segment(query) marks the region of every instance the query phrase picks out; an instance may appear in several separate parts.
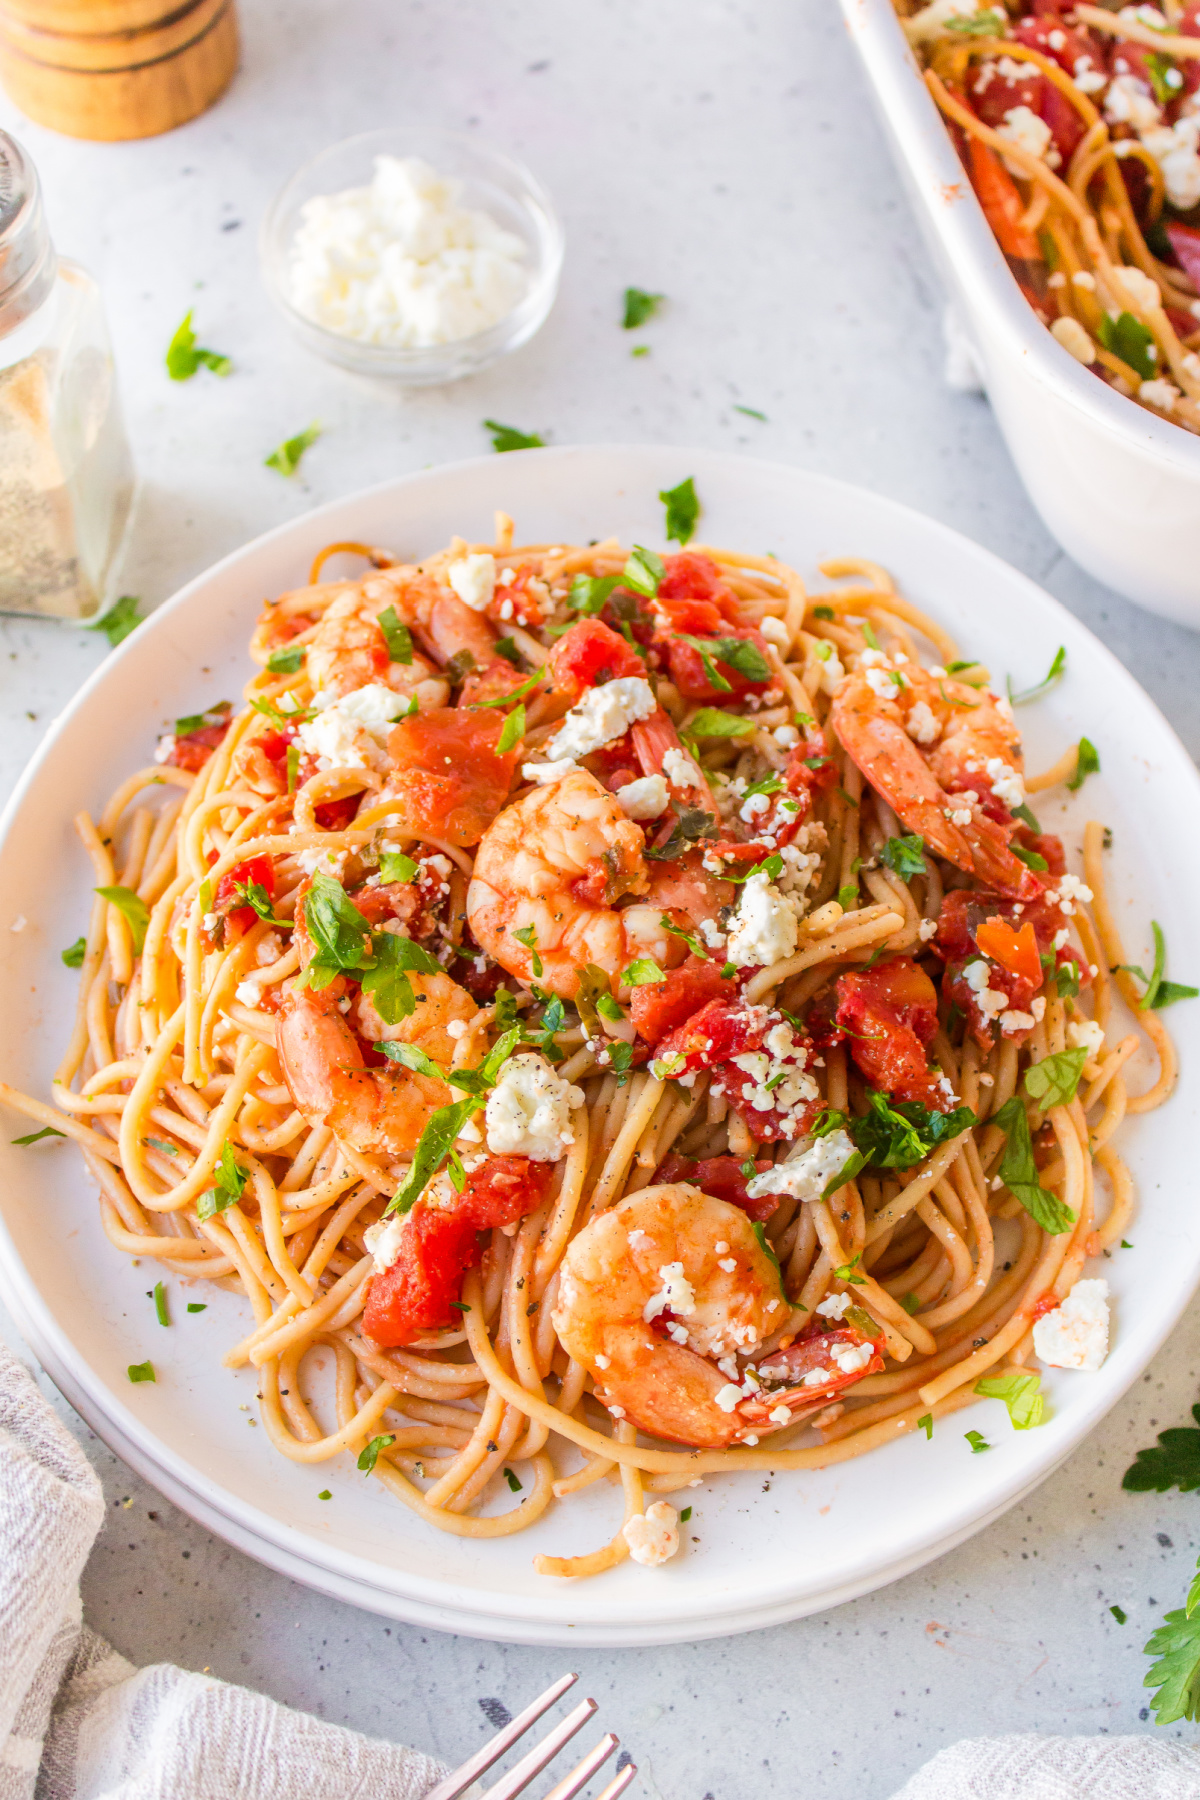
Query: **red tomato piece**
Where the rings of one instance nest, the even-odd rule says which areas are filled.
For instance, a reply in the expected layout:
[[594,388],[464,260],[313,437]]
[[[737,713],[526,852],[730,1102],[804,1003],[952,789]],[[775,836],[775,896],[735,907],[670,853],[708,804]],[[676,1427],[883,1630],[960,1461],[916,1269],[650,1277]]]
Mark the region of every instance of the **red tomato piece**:
[[[729,1202],[743,1210],[753,1222],[766,1222],[777,1209],[781,1196],[773,1193],[752,1200],[747,1193],[748,1180],[738,1159],[726,1156],[697,1160],[673,1153],[655,1170],[653,1183],[686,1182],[696,1187],[709,1196]],[[754,1163],[756,1173],[766,1172],[773,1164],[765,1160]]]
[[[734,1062],[736,1057],[763,1052],[768,1034],[781,1022],[778,1014],[763,1006],[753,1006],[741,1000],[715,999],[661,1039],[655,1055],[662,1062],[682,1055],[683,1064],[668,1063],[674,1074],[681,1075],[712,1067],[717,1073],[712,1092],[725,1095],[757,1142],[789,1141],[803,1134],[820,1110],[820,1099],[795,1104],[789,1109],[774,1105],[762,1109],[752,1103],[761,1096],[762,1076],[753,1069],[743,1069]],[[783,1054],[767,1053],[771,1070],[802,1074],[810,1045],[795,1036],[791,1049]]]
[[687,600],[707,601],[717,609],[718,617],[729,623],[739,623],[741,615],[736,595],[722,577],[716,564],[712,559],[697,552],[683,551],[664,558],[665,573],[656,597],[659,603]]
[[629,1008],[631,1017],[640,1037],[652,1046],[657,1046],[666,1035],[693,1018],[707,1003],[723,996],[728,999],[731,985],[722,978],[722,964],[714,959],[702,960],[691,954],[678,968],[668,971],[666,982],[646,984],[633,989]]
[[220,878],[214,897],[213,911],[225,915],[226,927],[235,926],[240,936],[249,930],[258,916],[253,907],[247,904],[234,904],[238,887],[261,886],[273,903],[276,892],[276,875],[273,860],[265,853],[247,859]]
[[[868,1339],[853,1328],[845,1327],[835,1330],[806,1336],[763,1360],[759,1365],[760,1373],[772,1379],[783,1379],[793,1386],[804,1383],[807,1376],[819,1369],[829,1370],[829,1382],[812,1388],[812,1401],[823,1403],[838,1391],[842,1391],[868,1375],[881,1372],[884,1366],[882,1356],[883,1337]],[[861,1369],[847,1373],[840,1370],[834,1358],[836,1351],[856,1348],[868,1341],[872,1344],[873,1356]]]
[[417,1202],[405,1223],[398,1257],[384,1273],[373,1275],[368,1288],[363,1323],[365,1334],[382,1347],[404,1346],[428,1332],[458,1322],[452,1304],[460,1298],[463,1275],[479,1259],[478,1231],[518,1221],[540,1204],[548,1187],[554,1165],[512,1156],[491,1157],[468,1175],[462,1192],[447,1206]]
[[228,730],[232,714],[224,719],[173,739],[171,750],[165,759],[166,764],[194,773],[200,771],[223,740]]
[[320,829],[333,832],[345,830],[354,819],[362,799],[362,794],[355,794],[317,804],[314,808],[314,818]]
[[577,621],[555,644],[549,654],[546,667],[556,688],[574,701],[591,688],[617,678],[645,676],[646,664],[624,637],[597,619],[585,618]]
[[837,978],[836,1024],[850,1036],[852,1057],[873,1087],[900,1101],[920,1103],[940,1112],[948,1109],[948,1101],[930,1071],[925,1049],[937,1029],[937,993],[929,976],[909,957],[897,957],[868,970],[848,971]]
[[1018,930],[1000,916],[992,916],[983,920],[975,929],[975,939],[981,951],[1004,969],[1030,983],[1035,991],[1041,985],[1042,973],[1035,927],[1031,921],[1024,921]]
[[476,844],[503,807],[522,748],[520,742],[501,754],[496,747],[505,723],[498,710],[472,711],[462,708],[437,708],[400,721],[389,734],[388,751],[394,768],[384,794],[397,799],[407,829],[422,837],[435,838],[463,847]]
[[[708,652],[709,660],[728,686],[719,689],[710,679],[700,652],[677,635],[667,637],[665,645],[671,679],[686,698],[696,700],[712,700],[732,697],[749,692],[761,692],[770,681],[753,680],[731,667],[712,651]],[[725,626],[714,632],[688,632],[693,636],[734,638],[753,644],[766,657],[766,642],[756,628]]]

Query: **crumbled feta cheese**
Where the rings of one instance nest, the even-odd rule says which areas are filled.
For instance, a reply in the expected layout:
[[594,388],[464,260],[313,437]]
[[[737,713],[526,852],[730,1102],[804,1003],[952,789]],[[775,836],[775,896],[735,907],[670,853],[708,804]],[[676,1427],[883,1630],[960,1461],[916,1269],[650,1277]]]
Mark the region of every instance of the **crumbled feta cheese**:
[[154,759],[156,763],[170,762],[175,749],[175,736],[173,732],[164,737],[160,737],[154,749]]
[[566,757],[539,764],[526,764],[522,766],[521,774],[523,779],[539,786],[546,786],[554,784],[579,766],[573,757]]
[[1108,1350],[1109,1328],[1108,1283],[1102,1279],[1085,1279],[1077,1282],[1059,1307],[1036,1320],[1033,1327],[1034,1350],[1041,1360],[1050,1366],[1094,1372],[1102,1365]]
[[569,1122],[571,1109],[584,1105],[583,1091],[562,1080],[541,1055],[519,1054],[505,1062],[496,1085],[488,1096],[485,1112],[488,1149],[495,1155],[524,1155],[536,1161],[558,1161],[575,1138]]
[[[407,698],[380,684],[371,684],[319,706],[316,717],[298,726],[297,736],[302,749],[316,759],[318,770],[323,772],[336,768],[381,768],[386,765],[385,745],[391,727],[408,706]],[[316,706],[323,697],[318,694],[313,702]]]
[[635,820],[652,820],[658,818],[666,809],[670,798],[666,781],[662,774],[653,774],[630,782],[616,792],[617,802],[626,816]]
[[554,737],[545,748],[550,758],[581,758],[624,734],[634,722],[647,718],[657,709],[657,701],[648,681],[641,677],[620,677],[600,687],[589,689],[563,719]]
[[769,1411],[768,1416],[770,1421],[780,1426],[784,1426],[791,1422],[793,1416],[789,1408],[781,1403]]
[[317,196],[304,203],[289,255],[288,285],[291,302],[302,314],[339,336],[399,348],[421,348],[452,342],[488,329],[515,309],[529,289],[525,244],[487,212],[463,205],[461,182],[443,177],[421,159],[377,156],[370,185]]
[[925,700],[917,700],[910,709],[904,721],[907,734],[915,741],[923,745],[929,745],[937,741],[942,731],[941,724]]
[[918,936],[921,942],[928,943],[937,935],[937,920],[923,919],[918,923]]
[[1174,410],[1175,404],[1180,397],[1180,390],[1167,380],[1162,378],[1141,381],[1138,392],[1139,399],[1161,411],[1169,414]]
[[494,597],[496,582],[496,569],[494,556],[489,552],[471,554],[450,564],[447,570],[447,579],[452,589],[465,604],[474,611],[483,612]]
[[235,999],[241,1004],[253,1009],[258,1009],[262,996],[262,989],[258,983],[250,979],[240,982],[235,990]]
[[782,652],[788,649],[791,640],[789,631],[783,620],[767,615],[759,623],[759,631],[764,638]]
[[[823,663],[820,681],[821,690],[828,695],[833,695],[844,678],[845,670],[836,650],[828,640],[824,640],[817,650],[818,657],[822,648],[828,649],[828,655],[822,659]],[[937,5],[941,0],[933,0]]]
[[771,806],[771,800],[767,795],[759,793],[749,795],[740,810],[739,816],[744,822],[753,823],[767,813]]
[[269,931],[259,940],[255,953],[255,961],[260,968],[264,968],[279,960],[283,953],[282,941],[277,932]]
[[976,959],[966,964],[962,972],[985,1023],[989,1022],[1008,1009],[1008,997],[1004,992],[991,989],[989,983],[989,966],[983,959]]
[[1142,131],[1142,144],[1159,164],[1169,200],[1173,206],[1187,212],[1200,203],[1200,156],[1197,152],[1200,141],[1200,116],[1192,114],[1177,120],[1173,125],[1164,125]]
[[[1104,113],[1110,124],[1130,124],[1136,132],[1151,131],[1160,123],[1161,112],[1145,82],[1130,73],[1117,74],[1110,83],[1104,102]],[[1112,273],[1120,273],[1119,265]]]
[[1000,801],[1014,811],[1025,802],[1025,790],[1021,775],[1000,757],[992,757],[986,760],[984,767],[995,795]]
[[337,851],[318,847],[295,852],[295,860],[305,874],[310,876],[318,872],[327,874],[340,881],[350,852],[344,850]]
[[1085,366],[1091,366],[1096,360],[1096,353],[1092,338],[1082,324],[1071,315],[1063,315],[1052,322],[1051,331],[1059,344],[1076,360]]
[[1071,917],[1075,910],[1074,902],[1090,903],[1093,898],[1092,890],[1081,880],[1072,874],[1063,874],[1058,880],[1056,888],[1048,890],[1047,897],[1052,903],[1056,902],[1064,914]]
[[869,1364],[874,1354],[874,1347],[870,1342],[856,1345],[846,1346],[836,1346],[833,1351],[834,1360],[842,1374],[854,1374],[859,1372]]
[[1035,1023],[1035,1019],[1031,1013],[1020,1010],[1009,1009],[1000,1014],[999,1021],[1003,1033],[1009,1035],[1032,1029]]
[[[1003,124],[997,128],[997,134],[1030,156],[1045,161],[1048,167],[1056,169],[1062,158],[1053,143],[1053,136],[1050,126],[1026,105],[1019,105],[1005,112]],[[1022,165],[1005,156],[1004,160],[1011,173],[1020,176],[1027,172]]]
[[27,925],[27,918],[23,915],[19,915],[11,924],[9,928],[12,933],[18,934],[24,931]]
[[404,1228],[406,1223],[406,1215],[393,1215],[368,1227],[363,1233],[365,1246],[373,1258],[375,1273],[384,1274],[399,1256]]
[[717,1391],[714,1397],[715,1402],[719,1409],[726,1413],[732,1413],[744,1397],[741,1385],[730,1382]]
[[718,1267],[727,1273],[732,1273],[736,1271],[738,1266],[736,1258],[728,1258],[718,1259]]
[[821,1368],[817,1368],[808,1372],[803,1378],[801,1385],[814,1388],[825,1386],[835,1378],[832,1370]]
[[761,872],[751,876],[742,886],[738,909],[730,928],[727,948],[728,960],[738,967],[770,966],[793,955],[798,939],[799,927],[796,909],[772,882],[766,873]]
[[957,0],[932,0],[920,11],[903,21],[905,32],[914,44],[931,41],[942,33],[948,20],[960,16],[969,16],[980,10],[986,0],[966,0],[961,6]]
[[682,749],[672,746],[664,752],[662,765],[663,773],[672,785],[686,790],[705,787],[705,780],[693,761]]
[[[1128,298],[1138,307],[1151,314],[1162,306],[1160,291],[1157,282],[1142,270],[1132,265],[1114,264],[1111,268],[1111,278],[1116,285],[1123,287]],[[1147,354],[1154,358],[1158,353],[1156,344],[1147,347]]]
[[865,678],[872,691],[878,698],[886,700],[895,698],[897,691],[897,684],[884,669],[876,667],[866,667]]
[[961,827],[970,824],[973,816],[971,808],[967,806],[948,810],[947,817],[951,823]]
[[726,942],[726,934],[716,919],[700,919],[699,924],[699,931],[706,945],[710,948],[723,948]]
[[658,1277],[662,1284],[661,1290],[646,1302],[643,1309],[643,1320],[649,1324],[662,1313],[669,1310],[681,1317],[692,1316],[696,1310],[694,1288],[685,1275],[682,1260],[662,1265],[658,1271]]
[[1104,1046],[1105,1034],[1103,1027],[1096,1020],[1073,1020],[1066,1026],[1066,1036],[1068,1045],[1073,1048],[1085,1048],[1087,1052],[1087,1059],[1092,1062],[1099,1056]]
[[597,1367],[602,1370],[607,1369],[610,1365],[610,1358],[602,1353],[596,1353],[594,1360]]
[[661,1566],[676,1554],[679,1545],[678,1516],[674,1508],[662,1500],[651,1504],[644,1514],[634,1514],[623,1525],[622,1534],[629,1549],[630,1558],[641,1566],[652,1567]]
[[798,730],[793,726],[784,725],[773,728],[772,736],[776,744],[781,748],[788,750],[796,747],[800,740]]
[[1080,91],[1089,95],[1099,92],[1107,85],[1108,75],[1094,66],[1092,58],[1085,54],[1076,58],[1073,67],[1073,80]]
[[841,1320],[848,1309],[854,1305],[853,1297],[847,1293],[828,1294],[818,1305],[815,1310],[818,1315],[835,1320]]
[[803,1201],[820,1200],[831,1180],[841,1171],[855,1151],[855,1145],[844,1130],[837,1129],[809,1143],[800,1153],[752,1177],[747,1186],[747,1193],[751,1200],[774,1194],[791,1195]]

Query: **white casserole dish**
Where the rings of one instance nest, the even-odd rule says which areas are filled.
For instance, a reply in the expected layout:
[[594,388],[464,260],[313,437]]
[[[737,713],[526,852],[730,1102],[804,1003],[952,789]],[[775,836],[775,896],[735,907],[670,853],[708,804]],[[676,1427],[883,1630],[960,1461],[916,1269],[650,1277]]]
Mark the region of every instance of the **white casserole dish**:
[[1087,572],[1140,605],[1194,629],[1200,629],[1200,439],[1116,393],[1062,349],[1030,308],[1006,264],[889,0],[841,0],[844,17],[870,77],[874,95],[922,230],[967,335],[1003,434],[1031,499],[1050,531]]

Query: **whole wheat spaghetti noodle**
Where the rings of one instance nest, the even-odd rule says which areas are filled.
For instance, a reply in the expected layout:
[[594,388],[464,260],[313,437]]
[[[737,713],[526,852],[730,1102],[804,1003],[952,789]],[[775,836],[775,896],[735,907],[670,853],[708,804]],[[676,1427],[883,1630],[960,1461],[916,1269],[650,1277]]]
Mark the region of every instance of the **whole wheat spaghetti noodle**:
[[[1087,1261],[1126,1227],[1135,1194],[1113,1140],[1124,1114],[1168,1098],[1175,1060],[1157,1013],[1129,973],[1103,893],[1103,829],[1089,826],[1083,881],[1029,811],[1013,712],[949,640],[874,564],[847,558],[826,568],[837,586],[812,596],[786,565],[713,547],[666,557],[617,545],[515,547],[503,516],[493,546],[457,541],[417,566],[353,544],[372,566],[360,579],[319,579],[265,606],[243,701],[183,720],[94,820],[76,821],[96,887],[73,1030],[48,1103],[3,1088],[8,1104],[81,1144],[111,1243],[189,1287],[215,1282],[249,1302],[225,1365],[256,1370],[264,1425],[280,1454],[305,1465],[350,1457],[426,1523],[464,1537],[506,1536],[598,1481],[620,1485],[609,1543],[537,1565],[557,1578],[665,1558],[677,1541],[668,1495],[724,1470],[826,1467],[968,1405],[982,1377],[1028,1377],[1039,1318],[1058,1311]],[[1161,1069],[1149,1090],[1126,1087],[1143,1034]],[[1111,1021],[1112,968],[1136,1027]],[[1070,754],[1028,791],[1075,775]]]

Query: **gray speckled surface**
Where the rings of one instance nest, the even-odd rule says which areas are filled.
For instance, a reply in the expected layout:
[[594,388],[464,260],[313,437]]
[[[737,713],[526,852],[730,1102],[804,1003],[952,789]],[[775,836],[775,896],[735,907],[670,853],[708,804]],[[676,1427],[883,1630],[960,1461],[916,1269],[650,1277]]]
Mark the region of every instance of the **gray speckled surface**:
[[[707,0],[418,3],[414,0],[243,0],[244,71],[218,111],[167,139],[90,147],[15,123],[40,163],[59,249],[88,263],[105,283],[144,496],[126,585],[151,601],[260,530],[386,475],[480,452],[484,416],[513,422],[558,443],[641,439],[744,449],[870,485],[956,525],[1042,582],[1105,640],[1159,702],[1193,753],[1200,747],[1196,637],[1137,611],[1078,572],[1047,537],[1018,485],[985,402],[941,386],[940,300],[873,122],[839,22],[825,6]],[[1141,1644],[1163,1610],[1185,1592],[1198,1548],[1194,1497],[1123,1494],[1120,1472],[1159,1427],[1184,1422],[1198,1386],[1200,1315],[1194,1310],[1149,1372],[1082,1449],[1028,1501],[955,1553],[881,1593],[782,1629],[696,1646],[576,1655],[585,1682],[663,1800],[748,1800],[770,1788],[880,1800],[932,1751],[963,1734],[1032,1728],[1063,1733],[1144,1730]],[[525,352],[468,384],[412,397],[381,391],[313,361],[284,335],[259,286],[254,232],[266,200],[310,148],[411,113],[478,132],[528,159],[553,187],[569,249],[560,303],[543,333]],[[60,1403],[105,1479],[110,1518],[84,1581],[87,1616],[135,1661],[169,1658],[251,1685],[318,1714],[459,1758],[485,1738],[493,1700],[515,1709],[567,1663],[567,1654],[423,1634],[319,1597],[248,1561],[181,1516],[114,1459]],[[104,640],[53,627],[4,620],[0,625],[0,771],[8,788],[50,719],[101,656]],[[161,351],[189,305],[204,340],[234,356],[236,376],[173,387],[162,370]],[[636,361],[615,321],[627,282],[667,292],[671,303],[643,334],[652,354]],[[265,451],[315,417],[327,431],[292,484],[260,466]],[[762,424],[731,410],[738,401],[769,414]]]

